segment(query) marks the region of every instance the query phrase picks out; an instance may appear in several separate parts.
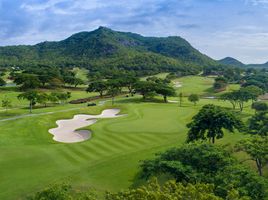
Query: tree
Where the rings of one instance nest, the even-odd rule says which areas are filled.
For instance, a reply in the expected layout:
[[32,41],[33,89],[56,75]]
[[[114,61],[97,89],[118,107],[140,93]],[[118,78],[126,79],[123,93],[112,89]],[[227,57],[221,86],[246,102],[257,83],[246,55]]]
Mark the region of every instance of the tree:
[[34,195],[29,198],[31,200],[95,200],[100,199],[96,196],[98,195],[92,190],[87,191],[89,192],[81,192],[74,189],[73,189],[71,185],[64,183],[60,183],[62,184],[55,184],[48,187],[38,192]]
[[112,106],[114,103],[114,99],[116,95],[120,94],[121,90],[121,86],[119,81],[117,80],[109,80],[108,83],[108,89],[107,94],[112,96]]
[[225,90],[228,84],[228,82],[226,78],[222,77],[218,77],[214,79],[216,80],[215,81],[213,86],[216,91],[221,91]]
[[250,101],[248,100],[253,99],[255,98],[253,94],[250,93],[250,90],[248,90],[244,88],[241,89],[236,91],[234,91],[223,94],[220,98],[225,101],[226,100],[230,101],[231,104],[232,102],[233,108],[234,109],[235,109],[237,104],[238,104],[241,112],[242,112],[244,107],[244,103]]
[[250,86],[249,86],[239,89],[243,92],[244,91],[249,97],[252,101],[252,102],[256,101],[259,96],[263,94],[263,90],[260,88],[256,86],[252,85]]
[[268,111],[265,111],[261,112],[257,112],[254,116],[249,119],[249,129],[251,133],[251,134],[255,134],[259,135],[266,136],[268,135]]
[[54,88],[61,87],[63,83],[63,81],[59,78],[53,78],[49,80],[49,85]]
[[42,104],[46,107],[47,106],[47,102],[49,99],[49,95],[45,93],[39,93],[36,100],[37,103]]
[[15,76],[14,83],[16,83],[16,84],[21,86],[19,87],[23,90],[34,89],[38,88],[41,84],[41,83],[37,76],[32,74],[28,74],[20,73],[22,74],[18,74]]
[[157,178],[153,178],[147,182],[147,185],[138,187],[134,189],[130,189],[116,193],[107,192],[105,200],[127,200],[125,199],[132,200],[150,200],[148,199],[155,200],[161,199],[172,200],[183,200],[187,199],[192,200],[224,200],[214,194],[214,186],[211,184],[204,184],[200,183],[194,184],[187,184],[177,183],[176,181],[172,180],[166,182],[162,185],[158,184]]
[[75,88],[79,85],[85,84],[84,83],[84,81],[82,79],[78,78],[74,78],[74,80],[73,84],[75,87]]
[[6,85],[6,83],[0,76],[0,86],[2,86]]
[[209,104],[207,105],[206,105],[200,110],[198,114],[193,117],[192,122],[191,122],[186,126],[189,128],[187,142],[190,142],[196,140],[204,140],[208,139],[210,142],[215,143],[215,138],[219,139],[223,137],[224,133],[222,129],[225,129],[231,132],[234,132],[234,129],[242,130],[242,124],[241,120],[236,117],[232,112],[226,110],[221,107],[213,105],[214,104]]
[[215,186],[214,191],[215,195],[225,199],[229,198],[233,196],[234,191],[230,192],[232,189],[236,190],[242,196],[247,196],[255,200],[266,199],[267,195],[267,180],[259,176],[253,171],[239,163],[224,146],[209,144],[211,143],[204,143],[197,142],[183,145],[178,148],[172,148],[162,153],[158,153],[155,158],[141,162],[141,172],[140,174],[142,178],[148,179],[153,176],[166,175],[173,178],[178,182],[191,183],[213,184]]
[[233,109],[235,110],[238,103],[238,96],[236,92],[227,92],[220,96],[220,99],[224,101],[229,101],[232,105]]
[[238,103],[240,108],[241,113],[242,112],[244,108],[244,103],[245,103],[252,99],[253,97],[253,95],[249,92],[251,91],[241,88],[243,89],[241,89],[236,92],[238,94],[236,94],[238,99]]
[[266,102],[254,102],[251,107],[253,108],[251,109],[255,109],[256,112],[268,111],[268,106]]
[[53,96],[57,98],[54,98],[60,101],[61,104],[62,102],[62,104],[66,103],[66,102],[70,97],[71,99],[71,92],[65,92],[67,93],[61,92],[55,92],[51,93],[52,97],[53,97]]
[[18,99],[25,99],[29,101],[29,108],[31,114],[32,112],[32,108],[36,103],[38,96],[38,92],[34,91],[29,91],[22,93],[18,95]]
[[6,97],[2,100],[2,107],[5,108],[5,109],[7,113],[8,108],[11,108],[12,106],[11,102],[12,104],[11,100]]
[[134,87],[136,92],[140,93],[143,97],[144,100],[149,97],[153,97],[156,93],[155,91],[157,86],[156,83],[151,82],[147,81],[140,81],[136,83]]
[[256,135],[249,138],[245,139],[241,141],[236,145],[236,149],[239,151],[243,151],[247,153],[251,158],[251,159],[255,161],[258,171],[259,175],[262,176],[263,174],[263,169],[266,164],[268,167],[268,136],[260,136]]
[[179,94],[179,102],[180,108],[182,106],[183,98],[183,93],[181,91]]
[[108,87],[108,85],[106,81],[94,81],[96,82],[91,82],[88,87],[86,91],[89,92],[98,92],[100,95],[100,97],[104,97],[103,96],[104,91],[106,91]]
[[195,106],[196,104],[199,100],[199,96],[196,94],[191,94],[188,98],[189,101],[194,103]]
[[164,102],[167,103],[167,96],[175,96],[176,94],[176,92],[174,88],[169,86],[165,84],[157,84],[156,89],[156,93],[162,95],[164,99]]
[[58,93],[53,92],[48,95],[48,100],[53,103],[57,103],[59,100],[57,94]]
[[138,78],[132,74],[125,74],[127,75],[123,75],[122,79],[121,77],[120,80],[122,83],[122,85],[128,88],[129,94],[133,94],[134,86],[138,81]]

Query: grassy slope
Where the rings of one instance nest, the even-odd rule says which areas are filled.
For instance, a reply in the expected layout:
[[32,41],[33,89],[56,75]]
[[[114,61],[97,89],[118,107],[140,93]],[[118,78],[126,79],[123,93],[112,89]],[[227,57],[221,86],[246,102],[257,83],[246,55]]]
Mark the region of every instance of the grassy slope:
[[[189,104],[185,104],[181,109],[175,104],[156,104],[152,103],[128,104],[117,105],[116,107],[121,107],[124,112],[128,114],[126,117],[114,119],[103,119],[91,127],[94,134],[92,140],[77,144],[60,144],[52,141],[52,138],[47,131],[49,128],[54,127],[56,119],[71,118],[74,114],[81,113],[98,113],[102,108],[83,108],[79,110],[43,116],[33,117],[1,123],[0,144],[0,168],[2,183],[0,186],[0,199],[14,199],[21,195],[26,195],[39,189],[52,182],[65,179],[69,180],[77,186],[82,187],[86,185],[104,189],[117,190],[130,186],[135,176],[139,160],[150,157],[156,152],[172,146],[177,146],[185,141],[186,133],[186,129],[185,125],[203,104],[209,103],[208,100],[202,100],[198,106],[194,107]],[[241,138],[242,134],[235,134],[232,137],[228,134],[221,142],[234,142]],[[16,190],[14,191],[14,185],[16,185]]]
[[76,67],[74,68],[73,69],[74,74],[75,73],[77,78],[79,78],[85,82],[89,81],[88,80],[88,77],[87,76],[89,72],[87,69],[81,68],[83,69]]
[[[99,190],[118,190],[129,187],[132,183],[138,170],[139,161],[151,157],[157,152],[182,144],[185,140],[187,130],[185,126],[191,119],[194,114],[204,105],[208,103],[212,103],[228,107],[231,107],[227,102],[223,102],[216,100],[208,100],[202,99],[196,107],[184,100],[183,107],[179,108],[177,104],[141,103],[135,99],[123,99],[117,101],[116,107],[121,108],[123,113],[127,113],[126,117],[111,119],[102,119],[89,128],[93,131],[93,137],[91,140],[75,144],[65,144],[57,143],[52,140],[52,136],[48,132],[49,128],[55,127],[55,121],[59,119],[70,118],[75,114],[88,113],[98,113],[108,106],[100,107],[84,107],[76,110],[41,116],[29,117],[13,121],[4,122],[0,122],[1,129],[0,134],[0,175],[1,179],[0,190],[0,199],[16,199],[27,195],[33,193],[47,185],[54,182],[69,181],[77,187],[82,188],[90,186],[96,187]],[[219,143],[234,143],[245,136],[237,132],[236,134],[227,134]],[[35,112],[47,112],[53,110],[63,110],[71,105],[67,105],[53,108],[46,108],[33,111]],[[248,104],[243,115],[245,120],[252,112]],[[201,83],[197,82],[196,84],[192,84],[191,88],[195,88]],[[79,92],[78,97],[86,95]],[[204,89],[200,89],[197,93],[201,93]],[[193,80],[197,81],[195,76]]]
[[[27,114],[29,113],[28,108],[29,103],[25,100],[20,100],[16,97],[22,92],[16,91],[11,91],[1,90],[0,88],[0,103],[5,98],[9,98],[12,102],[12,108],[6,113],[4,108],[0,107],[0,119],[17,116],[23,114]],[[67,105],[59,105],[55,107],[50,107],[38,109],[34,109],[33,113],[39,113],[55,111],[59,110],[63,110],[77,107],[77,105],[65,104]],[[71,92],[71,96],[70,100],[99,95],[96,93],[86,93],[82,88],[82,90],[78,88],[79,89],[73,90]],[[43,90],[43,91],[48,93],[52,91],[50,90]],[[68,91],[65,89],[61,89],[61,91]],[[79,107],[82,105],[78,105]]]
[[[177,93],[182,92],[184,96],[188,96],[191,94],[197,94],[207,96],[216,96],[222,93],[217,93],[215,94],[212,87],[214,82],[214,78],[199,76],[187,76],[185,77],[184,77],[173,80],[173,84],[175,82],[179,82],[183,85],[182,86],[181,88],[176,88],[177,92]],[[239,89],[239,85],[237,84],[230,84],[227,89],[226,91],[234,90]]]

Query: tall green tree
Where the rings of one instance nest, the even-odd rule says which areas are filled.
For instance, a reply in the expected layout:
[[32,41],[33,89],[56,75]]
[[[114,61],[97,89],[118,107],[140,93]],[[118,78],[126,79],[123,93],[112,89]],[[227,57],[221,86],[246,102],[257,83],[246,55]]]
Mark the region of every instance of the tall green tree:
[[17,75],[16,76],[14,80],[14,84],[15,83],[20,86],[21,89],[24,90],[34,89],[38,88],[41,84],[41,83],[38,77],[36,76],[38,75],[30,74],[26,74],[22,73]]
[[244,90],[252,101],[253,102],[257,100],[259,96],[263,94],[263,90],[260,88],[256,86],[252,85],[239,89],[243,92]]
[[233,110],[235,110],[238,103],[238,93],[236,92],[227,92],[220,96],[220,99],[224,101],[229,101],[232,105]]
[[88,92],[98,92],[100,95],[100,97],[103,97],[103,93],[107,90],[108,86],[108,83],[106,81],[98,80],[100,81],[91,82],[86,90]]
[[189,101],[194,103],[195,106],[199,100],[199,96],[196,94],[191,94],[188,98]]
[[176,94],[176,92],[174,88],[170,86],[169,86],[166,84],[157,84],[156,89],[157,90],[155,90],[157,94],[162,95],[164,99],[165,104],[166,103],[168,102],[167,97],[170,96],[175,96]]
[[225,129],[231,132],[234,132],[234,129],[242,130],[242,123],[240,119],[235,115],[231,112],[221,107],[213,105],[214,104],[208,104],[210,105],[205,105],[199,112],[198,114],[193,117],[192,122],[191,122],[186,126],[189,128],[187,141],[189,142],[197,140],[207,140],[207,138],[210,142],[215,143],[215,139],[219,139],[223,137],[224,135],[223,129]]
[[49,102],[49,95],[46,93],[39,93],[36,100],[37,103],[42,104],[46,107],[47,105],[48,100]]
[[107,94],[110,95],[111,95],[112,99],[112,105],[114,104],[115,100],[115,96],[121,93],[121,82],[118,80],[109,80],[107,84],[108,84]]
[[268,135],[268,111],[261,111],[263,112],[258,112],[253,116],[249,119],[249,129],[252,134],[254,134],[266,136]]
[[215,78],[215,81],[213,86],[214,90],[218,91],[222,91],[225,90],[228,84],[228,80],[226,78],[222,77],[219,77]]
[[227,150],[224,146],[207,143],[202,143],[196,142],[194,143],[186,144],[179,147],[170,149],[162,153],[158,153],[155,158],[141,162],[141,177],[147,179],[153,176],[166,175],[169,177],[175,178],[177,182],[192,183],[199,183],[214,184],[215,188],[214,191],[216,195],[229,200],[233,195],[228,192],[232,189],[238,190],[239,195],[251,197],[248,199],[257,200],[265,200],[268,194],[267,187],[268,182],[265,178],[261,177],[255,172],[243,165],[231,155],[231,152]]
[[268,136],[260,136],[256,135],[249,138],[245,139],[241,141],[236,145],[236,149],[239,151],[243,151],[247,153],[253,161],[255,161],[258,171],[259,175],[262,176],[263,176],[263,168],[266,166],[268,166]]
[[38,92],[36,91],[29,91],[19,94],[17,98],[20,99],[25,99],[29,101],[29,109],[30,113],[32,113],[32,109],[33,107],[36,103],[38,96]]
[[12,107],[12,103],[11,100],[6,97],[2,100],[2,107],[5,108],[5,109],[7,113],[8,108],[11,108]]
[[149,97],[152,97],[156,95],[156,90],[157,84],[152,82],[146,81],[140,81],[136,83],[134,87],[135,88],[135,92],[140,93],[143,97],[144,100]]

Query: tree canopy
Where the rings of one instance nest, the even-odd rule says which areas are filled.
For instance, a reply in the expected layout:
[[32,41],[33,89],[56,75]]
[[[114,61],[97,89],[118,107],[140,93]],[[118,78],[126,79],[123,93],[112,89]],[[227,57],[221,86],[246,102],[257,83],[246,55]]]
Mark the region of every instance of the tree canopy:
[[225,129],[231,132],[234,132],[234,128],[235,129],[241,130],[242,126],[242,123],[240,119],[235,115],[231,112],[221,107],[213,105],[214,104],[210,104],[206,105],[200,110],[198,114],[193,117],[192,122],[191,122],[186,126],[189,128],[187,141],[190,142],[196,140],[208,140],[213,143],[215,142],[215,139],[219,139],[223,137],[224,135],[223,129]]

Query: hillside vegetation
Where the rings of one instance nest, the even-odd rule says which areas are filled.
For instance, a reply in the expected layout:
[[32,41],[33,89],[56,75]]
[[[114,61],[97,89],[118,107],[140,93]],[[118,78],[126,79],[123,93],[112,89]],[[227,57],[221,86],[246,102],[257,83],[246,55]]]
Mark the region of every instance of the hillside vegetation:
[[36,66],[40,65],[45,66],[73,67],[76,66],[84,67],[94,71],[121,69],[132,70],[144,74],[149,74],[157,72],[170,71],[175,71],[179,70],[188,74],[194,74],[201,70],[202,67],[218,65],[216,61],[201,53],[190,45],[187,41],[180,37],[144,37],[140,35],[132,33],[119,32],[103,27],[101,27],[91,32],[82,32],[75,34],[64,40],[57,42],[44,42],[32,46],[27,45],[0,47],[0,67],[17,66],[21,67]]

